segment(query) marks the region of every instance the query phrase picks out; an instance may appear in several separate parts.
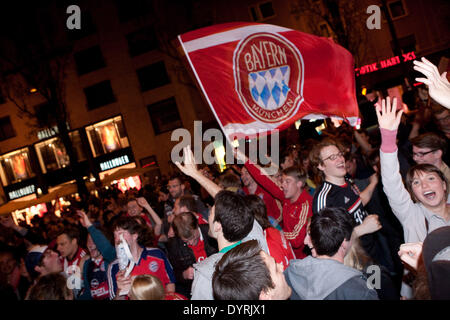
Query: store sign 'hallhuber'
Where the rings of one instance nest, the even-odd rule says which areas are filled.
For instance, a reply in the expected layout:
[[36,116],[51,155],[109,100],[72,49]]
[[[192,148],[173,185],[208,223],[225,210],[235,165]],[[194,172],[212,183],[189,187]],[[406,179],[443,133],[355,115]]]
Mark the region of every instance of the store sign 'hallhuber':
[[35,185],[29,185],[22,188],[8,192],[8,196],[10,200],[11,200],[23,197],[24,196],[29,195],[35,192]]
[[100,163],[100,167],[101,171],[109,170],[110,169],[124,165],[130,163],[129,157],[126,155],[125,155]]

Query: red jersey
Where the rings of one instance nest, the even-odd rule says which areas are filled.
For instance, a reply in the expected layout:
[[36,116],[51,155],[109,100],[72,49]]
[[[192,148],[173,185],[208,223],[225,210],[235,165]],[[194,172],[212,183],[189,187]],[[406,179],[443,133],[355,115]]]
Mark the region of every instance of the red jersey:
[[289,260],[295,259],[295,255],[292,248],[290,244],[285,237],[284,234],[277,229],[272,227],[270,227],[264,230],[264,234],[267,242],[270,256],[274,258],[277,263],[282,263],[285,270],[289,265]]
[[263,174],[251,163],[247,160],[245,166],[251,175],[258,184],[263,185],[267,191],[271,193],[272,196],[283,202],[282,216],[283,222],[283,230],[286,238],[290,243],[297,259],[301,259],[307,256],[303,253],[304,243],[304,239],[306,235],[306,231],[307,219],[312,216],[312,196],[304,189],[296,201],[292,203],[289,199],[285,198],[284,193],[273,181]]
[[200,238],[195,246],[189,245],[187,246],[192,249],[193,252],[197,262],[199,262],[205,259],[206,259],[207,256],[204,245],[204,240],[200,229],[198,229],[200,233]]
[[199,214],[194,212],[194,214],[197,218],[198,222],[199,225],[206,224],[208,224],[208,221],[205,220],[202,215]]
[[[258,184],[254,194],[260,197],[264,202],[266,206],[267,210],[267,214],[272,217],[280,224],[281,224],[282,216],[279,208],[274,197],[267,191]],[[244,187],[243,190],[247,195],[250,194],[250,193],[247,187]]]
[[66,258],[65,257],[63,261],[64,267],[64,272],[65,272],[67,276],[69,276],[74,273],[75,270],[68,270],[70,266],[79,266],[80,268],[79,264],[84,256],[86,256],[87,253],[83,248],[79,247],[73,259],[69,260]]

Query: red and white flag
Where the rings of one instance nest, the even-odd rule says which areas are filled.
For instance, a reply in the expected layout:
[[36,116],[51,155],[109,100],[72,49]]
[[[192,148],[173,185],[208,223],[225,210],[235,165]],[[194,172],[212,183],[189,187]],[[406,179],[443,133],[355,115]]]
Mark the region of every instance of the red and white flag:
[[200,29],[183,34],[178,37],[188,62],[205,97],[223,130],[228,138],[252,136],[256,133],[269,132],[274,129],[283,130],[299,119],[316,119],[332,116],[346,119],[354,126],[358,117],[358,107],[355,95],[355,78],[353,58],[349,52],[329,39],[315,36],[275,25],[239,22],[217,25]]

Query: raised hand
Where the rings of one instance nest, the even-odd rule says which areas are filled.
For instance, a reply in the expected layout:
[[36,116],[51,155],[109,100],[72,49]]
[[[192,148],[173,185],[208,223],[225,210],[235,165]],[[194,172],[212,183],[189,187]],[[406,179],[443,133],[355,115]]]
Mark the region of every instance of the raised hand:
[[381,107],[379,103],[376,106],[376,112],[380,129],[385,129],[393,131],[393,130],[397,130],[400,123],[402,114],[403,114],[403,109],[396,113],[397,101],[396,97],[393,99],[392,106],[390,101],[390,97],[386,97],[388,98],[382,100]]
[[382,227],[379,221],[378,215],[374,214],[372,214],[367,216],[359,227],[361,228],[361,232],[360,236],[365,234],[369,234],[377,231],[381,229]]
[[188,146],[183,148],[184,161],[184,165],[182,165],[178,162],[175,162],[176,166],[180,169],[180,171],[189,176],[192,177],[199,173],[199,172],[195,163],[194,155],[190,147],[191,146]]
[[90,227],[92,224],[92,223],[89,219],[87,215],[84,211],[80,210],[77,210],[77,214],[80,218],[80,220],[79,220],[82,226],[86,228]]
[[146,207],[150,205],[148,204],[147,200],[143,197],[138,197],[140,198],[136,198],[136,201],[138,205],[142,207]]
[[450,108],[450,83],[447,78],[447,72],[445,72],[441,75],[439,75],[439,72],[436,66],[422,56],[422,62],[415,60],[413,69],[420,72],[427,77],[425,78],[416,78],[416,80],[425,83],[428,87],[429,91],[429,95],[437,102],[446,108]]

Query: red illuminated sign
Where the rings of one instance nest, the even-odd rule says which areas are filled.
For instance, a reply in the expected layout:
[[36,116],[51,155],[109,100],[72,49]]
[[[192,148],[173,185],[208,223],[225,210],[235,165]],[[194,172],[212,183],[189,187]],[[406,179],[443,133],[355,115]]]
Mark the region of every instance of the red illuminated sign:
[[402,57],[398,56],[396,56],[377,62],[371,64],[365,65],[359,68],[355,68],[356,75],[358,76],[362,75],[382,69],[390,67],[398,64],[416,59],[415,53],[414,52],[410,52],[408,53],[402,54]]

